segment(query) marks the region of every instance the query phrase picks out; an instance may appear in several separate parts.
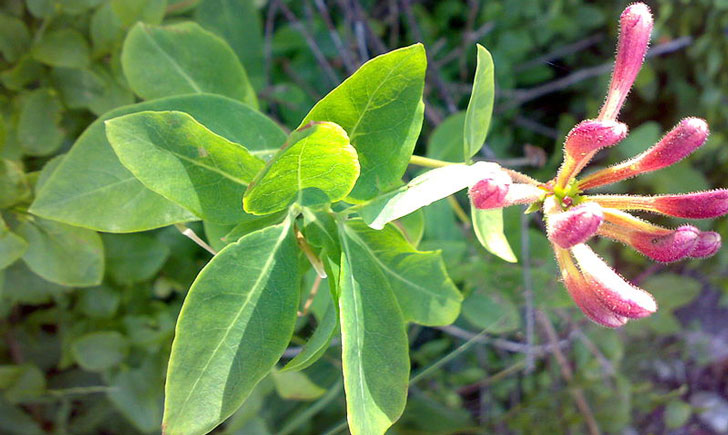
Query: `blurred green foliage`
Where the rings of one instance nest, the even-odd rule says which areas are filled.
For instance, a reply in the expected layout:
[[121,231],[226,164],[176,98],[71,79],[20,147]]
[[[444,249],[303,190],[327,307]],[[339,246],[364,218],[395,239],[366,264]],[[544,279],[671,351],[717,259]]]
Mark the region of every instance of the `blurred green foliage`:
[[[474,42],[484,45],[493,55],[497,88],[496,107],[486,148],[477,156],[524,167],[535,177],[546,177],[557,168],[563,135],[576,121],[594,116],[602,100],[612,56],[618,15],[627,2],[589,2],[578,0],[475,1],[422,1],[84,0],[4,0],[0,5],[0,368],[0,433],[154,433],[160,431],[164,374],[176,318],[186,290],[208,256],[172,227],[138,234],[105,234],[36,217],[26,211],[34,196],[85,128],[99,115],[137,101],[122,69],[121,48],[128,32],[139,21],[149,24],[194,21],[226,42],[245,67],[263,110],[293,129],[313,105],[368,57],[421,40],[429,50],[425,126],[416,153],[440,159],[459,161],[464,110],[475,65]],[[451,276],[466,297],[461,316],[452,327],[437,329],[414,326],[409,332],[414,375],[406,411],[391,433],[567,432],[583,432],[589,416],[575,406],[571,391],[582,391],[601,430],[618,433],[631,426],[644,433],[712,426],[691,403],[691,391],[719,392],[726,400],[725,361],[728,254],[725,249],[710,260],[656,266],[623,247],[601,241],[596,246],[624,274],[654,293],[661,307],[656,315],[615,332],[586,323],[558,281],[555,263],[537,217],[523,223],[517,210],[505,210],[505,231],[521,263],[509,265],[483,251],[445,199],[427,207],[421,248],[442,249]],[[624,185],[644,193],[688,191],[725,185],[728,151],[728,2],[713,0],[658,0],[650,2],[656,19],[653,47],[666,52],[648,59],[622,116],[633,136],[597,161],[598,166],[628,157],[648,147],[681,118],[690,115],[706,117],[714,133],[694,159]],[[321,433],[342,423],[344,405],[335,350],[301,373],[276,373],[262,383],[222,430],[227,433]],[[554,323],[574,378],[566,381],[545,332],[538,324],[531,344],[525,307],[531,303]],[[300,318],[295,339],[302,343],[323,315],[313,302],[314,319]],[[728,234],[725,218],[711,224],[719,233]],[[215,228],[192,227],[199,234],[214,234]]]

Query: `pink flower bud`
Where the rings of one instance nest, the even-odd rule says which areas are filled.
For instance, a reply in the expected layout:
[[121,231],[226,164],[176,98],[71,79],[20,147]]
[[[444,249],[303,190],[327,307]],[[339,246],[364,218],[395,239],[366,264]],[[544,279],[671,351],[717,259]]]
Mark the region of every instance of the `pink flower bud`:
[[566,138],[564,147],[567,154],[578,160],[586,156],[603,148],[612,146],[619,142],[627,136],[627,126],[622,123],[616,122],[612,120],[586,120],[576,125],[568,134]]
[[666,263],[680,260],[688,256],[692,252],[697,242],[700,231],[692,225],[685,225],[678,228],[668,235],[657,236],[647,233],[636,232],[632,235],[630,245],[643,254],[657,261]]
[[647,50],[653,25],[653,19],[649,9],[644,3],[636,3],[627,7],[620,16],[620,34],[614,68],[606,100],[600,114],[599,119],[616,119],[618,114],[641,67]]
[[568,251],[554,246],[557,260],[559,264],[564,284],[571,297],[584,314],[591,320],[600,325],[612,328],[616,328],[624,325],[629,319],[616,313],[608,308],[600,301],[595,292],[593,287],[589,285],[574,263]]
[[564,248],[569,248],[577,244],[584,242],[593,236],[597,231],[604,218],[603,212],[600,206],[593,202],[587,202],[572,208],[562,213],[548,215],[548,237],[554,243]]
[[693,258],[705,258],[713,255],[721,248],[721,236],[715,232],[701,232],[695,245],[689,256]]
[[682,121],[669,132],[655,145],[639,155],[631,159],[592,174],[581,181],[578,186],[583,190],[620,181],[644,173],[664,168],[680,161],[701,146],[707,139],[709,132],[707,124],[704,120],[697,118],[687,118]]
[[505,206],[506,197],[512,182],[509,176],[499,171],[488,175],[488,177],[478,182],[469,189],[469,194],[473,204],[476,208],[485,209],[499,208]]
[[669,195],[659,196],[652,198],[652,210],[668,215],[683,218],[698,218],[698,219],[718,217],[728,213],[728,189],[719,189],[721,190],[706,191],[680,195]]
[[578,244],[571,249],[578,263],[585,280],[593,289],[596,296],[606,308],[618,315],[630,318],[640,318],[648,316],[657,310],[657,305],[651,294],[629,283],[609,266],[585,244]]

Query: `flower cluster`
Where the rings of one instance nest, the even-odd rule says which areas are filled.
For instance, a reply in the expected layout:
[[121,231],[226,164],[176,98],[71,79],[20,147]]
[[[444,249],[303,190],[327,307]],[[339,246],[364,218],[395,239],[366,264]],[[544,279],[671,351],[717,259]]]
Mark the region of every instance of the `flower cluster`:
[[682,218],[713,218],[728,213],[728,189],[724,189],[677,195],[642,196],[626,195],[585,195],[586,190],[620,181],[669,166],[682,160],[705,142],[709,133],[706,122],[697,118],[687,118],[681,121],[654,146],[633,158],[578,179],[579,174],[599,150],[615,145],[627,136],[627,126],[617,121],[618,114],[641,67],[649,42],[653,21],[649,8],[644,3],[635,3],[626,8],[620,18],[620,33],[614,69],[605,102],[597,118],[579,123],[567,134],[564,145],[564,160],[555,178],[547,183],[541,183],[514,171],[503,171],[491,174],[473,186],[469,192],[474,206],[482,209],[497,208],[517,204],[538,204],[544,213],[549,239],[553,246],[565,286],[584,314],[596,323],[609,327],[623,326],[628,320],[648,316],[658,309],[651,294],[631,284],[605,263],[585,242],[595,235],[618,241],[659,262],[672,262],[688,258],[702,258],[715,254],[721,246],[721,238],[716,232],[703,232],[690,224],[671,229],[652,224],[628,213],[633,210],[646,211]]

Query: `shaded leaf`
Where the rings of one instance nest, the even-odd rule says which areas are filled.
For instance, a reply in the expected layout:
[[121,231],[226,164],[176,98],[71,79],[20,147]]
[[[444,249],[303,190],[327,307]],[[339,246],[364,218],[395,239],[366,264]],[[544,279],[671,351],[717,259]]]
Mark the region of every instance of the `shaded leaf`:
[[83,35],[77,31],[69,28],[64,28],[57,30],[48,32],[42,35],[39,41],[34,45],[32,53],[35,59],[45,64],[52,66],[76,68],[82,68],[88,66],[90,62],[90,52],[88,44]]
[[64,131],[59,127],[62,111],[62,107],[54,92],[47,89],[38,89],[26,96],[23,100],[19,115],[17,129],[17,137],[25,154],[36,156],[43,156],[51,154],[61,146],[64,138]]
[[360,202],[373,198],[381,191],[392,189],[398,185],[410,158],[422,125],[424,106],[422,99],[426,62],[425,49],[420,43],[412,46],[393,51],[370,60],[351,76],[316,104],[302,122],[301,127],[312,121],[332,121],[344,128],[357,151],[361,165],[361,175],[354,189],[349,196],[352,201]]
[[14,62],[22,55],[27,52],[30,42],[30,34],[24,22],[17,18],[0,13],[0,54],[9,62]]
[[254,387],[271,369],[283,353],[292,335],[295,322],[299,296],[296,245],[289,220],[281,224],[253,233],[226,247],[215,256],[199,274],[188,294],[179,317],[169,365],[166,389],[164,422],[165,434],[203,433],[211,430],[235,411],[242,403]]
[[135,175],[147,188],[184,207],[203,219],[222,224],[237,223],[242,217],[240,201],[247,185],[264,166],[264,161],[250,153],[246,148],[212,132],[189,115],[182,112],[150,112],[130,114],[106,121],[106,136],[123,165]]
[[170,249],[158,240],[148,235],[142,234],[115,235],[111,234],[103,234],[103,240],[106,252],[107,272],[113,281],[119,284],[132,284],[147,280],[155,276],[170,255]]
[[114,13],[125,27],[128,27],[139,21],[151,24],[159,24],[164,17],[167,4],[167,0],[111,0],[110,4]]
[[66,286],[78,286],[83,287],[97,285],[101,282],[104,270],[103,247],[100,236],[94,231],[40,218],[36,218],[31,221],[25,221],[17,229],[17,233],[28,242],[28,248],[23,256],[25,262],[32,271],[49,281]]
[[314,363],[326,352],[338,326],[338,311],[334,305],[330,305],[322,319],[309,339],[303,347],[300,353],[296,356],[284,366],[281,372],[290,371],[288,370],[299,371],[305,369]]
[[190,95],[157,100],[116,109],[106,114],[92,124],[79,138],[62,163],[39,191],[30,211],[35,214],[68,223],[108,232],[129,232],[146,230],[197,219],[193,214],[159,195],[149,190],[121,164],[106,138],[103,121],[130,113],[152,110],[176,110],[188,113],[213,132],[233,142],[242,144],[254,154],[262,156],[270,155],[272,150],[277,150],[285,140],[285,134],[271,120],[243,104],[224,97],[212,95]]
[[71,347],[73,355],[77,363],[84,369],[90,371],[103,371],[116,366],[122,362],[128,352],[129,344],[125,337],[117,331],[100,331],[86,334],[74,340]]
[[257,108],[257,98],[248,80],[246,72],[229,46],[221,39],[192,22],[183,22],[163,27],[157,27],[139,23],[131,29],[124,42],[121,60],[123,69],[130,87],[136,94],[145,99],[153,99],[176,95],[194,93],[215,93],[242,101]]
[[471,216],[474,231],[479,242],[485,249],[507,262],[516,263],[517,259],[510,246],[503,231],[503,214],[502,209],[496,209],[484,210],[476,208],[471,202]]
[[13,263],[21,257],[26,250],[28,245],[26,241],[15,233],[11,232],[0,215],[0,269],[3,269]]
[[108,394],[109,399],[114,406],[143,433],[158,432],[162,422],[163,400],[163,373],[156,358],[150,358],[145,361],[140,368],[122,368],[119,372],[112,375],[109,384],[111,388]]
[[305,374],[296,371],[282,372],[274,370],[271,376],[277,392],[280,397],[289,400],[313,400],[324,394],[327,390],[312,382]]

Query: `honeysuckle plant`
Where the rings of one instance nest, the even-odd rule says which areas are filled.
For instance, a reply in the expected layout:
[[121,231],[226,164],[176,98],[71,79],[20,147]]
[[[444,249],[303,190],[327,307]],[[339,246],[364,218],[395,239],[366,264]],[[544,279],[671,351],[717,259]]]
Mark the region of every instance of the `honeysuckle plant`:
[[[575,178],[598,150],[615,144],[626,135],[626,127],[615,120],[645,53],[652,21],[645,6],[636,4],[624,13],[616,67],[607,100],[598,119],[579,124],[566,138],[564,163],[555,179],[545,184],[491,162],[473,161],[485,142],[492,114],[494,95],[493,61],[487,50],[478,44],[475,80],[465,116],[461,162],[441,162],[413,155],[424,116],[423,92],[427,58],[421,43],[399,49],[371,59],[317,103],[290,132],[260,111],[257,98],[243,66],[226,42],[191,21],[162,26],[139,23],[129,29],[119,59],[125,81],[142,102],[112,109],[89,126],[68,152],[39,176],[34,199],[27,211],[30,220],[54,222],[106,233],[132,233],[173,226],[213,255],[189,288],[178,318],[166,376],[163,431],[168,434],[208,433],[234,413],[265,377],[280,379],[314,365],[340,337],[341,364],[349,430],[355,434],[382,434],[403,414],[410,380],[407,323],[441,327],[457,320],[464,297],[447,273],[441,252],[417,249],[424,227],[421,208],[470,187],[472,225],[477,239],[489,251],[507,261],[516,261],[504,236],[500,207],[527,203],[543,210],[567,289],[589,317],[606,326],[619,326],[629,318],[645,316],[657,309],[651,297],[623,280],[583,243],[595,234],[620,240],[661,261],[710,255],[721,245],[718,235],[683,226],[673,231],[648,224],[627,213],[633,208],[695,218],[724,214],[726,191],[652,197],[585,195],[584,190],[672,164],[704,142],[708,127],[695,118],[684,121],[654,148],[628,162],[579,179]],[[310,324],[312,332],[295,357],[282,360],[298,324]],[[432,168],[405,183],[404,175],[409,164]]]
[[621,181],[642,174],[662,169],[680,161],[705,143],[709,133],[706,121],[696,118],[685,118],[651,148],[628,160],[594,172],[582,178],[576,178],[599,150],[616,145],[627,136],[627,126],[616,120],[643,62],[649,42],[653,21],[649,8],[644,3],[635,3],[626,8],[620,18],[620,33],[613,73],[605,101],[597,118],[579,123],[567,134],[564,145],[564,160],[555,178],[543,184],[522,175],[514,178],[504,171],[497,171],[473,186],[469,192],[475,206],[484,209],[527,203],[543,211],[549,238],[555,252],[565,286],[575,302],[592,321],[608,327],[620,327],[629,320],[648,316],[657,310],[656,302],[649,293],[631,284],[605,263],[585,242],[596,235],[624,243],[654,260],[667,263],[689,258],[704,258],[715,254],[721,246],[720,234],[710,231],[704,232],[689,224],[671,229],[652,224],[627,212],[632,210],[647,211],[680,218],[714,218],[728,213],[728,190],[724,189],[677,195],[660,195],[656,196],[589,194],[587,190]]

